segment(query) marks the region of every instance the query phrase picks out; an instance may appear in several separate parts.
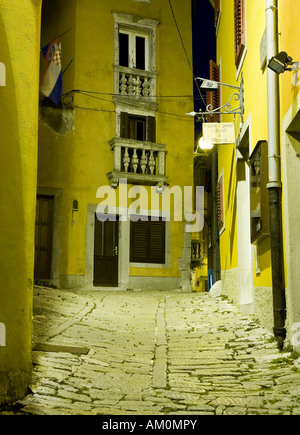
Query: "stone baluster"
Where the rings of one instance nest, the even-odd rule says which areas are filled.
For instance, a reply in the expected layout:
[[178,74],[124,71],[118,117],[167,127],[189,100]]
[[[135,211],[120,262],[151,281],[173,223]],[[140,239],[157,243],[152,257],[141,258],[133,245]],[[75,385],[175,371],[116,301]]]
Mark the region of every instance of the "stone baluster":
[[134,79],[131,73],[128,80],[128,85],[127,90],[129,95],[134,95]]
[[126,146],[124,155],[123,159],[123,163],[125,171],[125,172],[129,172],[130,156],[129,158],[128,146],[127,148]]
[[124,73],[121,75],[120,84],[120,91],[121,95],[127,95],[127,79]]
[[165,175],[165,151],[160,151],[158,154],[158,175],[166,176]]
[[147,76],[144,80],[143,87],[143,95],[144,97],[148,97],[150,94],[150,84],[148,79]]
[[155,169],[155,160],[154,153],[152,150],[150,153],[149,164],[150,174],[153,175],[154,175]]
[[140,97],[141,95],[142,89],[141,84],[142,86],[142,83],[140,79],[140,76],[137,76],[135,82],[135,93],[136,97]]
[[132,160],[132,166],[134,173],[137,173],[137,171],[139,163],[139,159],[137,155],[137,150],[134,148]]
[[146,150],[143,150],[142,152],[142,156],[140,162],[140,163],[142,174],[145,174],[146,172],[147,165],[147,161]]

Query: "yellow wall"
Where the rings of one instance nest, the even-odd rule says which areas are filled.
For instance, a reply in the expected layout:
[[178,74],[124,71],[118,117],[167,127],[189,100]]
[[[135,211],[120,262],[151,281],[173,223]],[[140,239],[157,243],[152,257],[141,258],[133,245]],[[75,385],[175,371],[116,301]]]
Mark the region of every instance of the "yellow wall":
[[[75,94],[75,117],[74,130],[64,135],[60,135],[51,130],[44,122],[40,122],[39,139],[39,158],[38,181],[39,187],[63,188],[61,232],[61,256],[60,275],[84,276],[86,257],[86,221],[88,204],[99,204],[96,194],[99,187],[109,184],[106,174],[113,170],[113,154],[108,143],[116,136],[116,116],[112,95],[114,91],[114,19],[112,11],[138,15],[159,20],[160,24],[157,29],[157,68],[158,74],[157,95],[193,95],[193,82],[192,73],[186,60],[168,3],[163,6],[159,0],[153,1],[149,4],[134,2],[124,8],[123,1],[117,0],[96,2],[92,0],[81,0],[79,3],[71,2],[73,10],[68,9],[69,15],[57,2],[59,20],[55,32],[59,34],[72,26],[72,31],[62,38],[63,67],[74,56],[66,87],[68,92],[72,85],[69,77],[74,77],[74,89],[103,93],[107,95],[94,94],[94,98],[82,94]],[[193,119],[183,116],[193,108],[193,99],[180,100],[158,99],[159,108],[156,114],[157,142],[167,145],[166,171],[170,185],[193,186]],[[181,245],[177,243],[178,233],[182,242],[182,223],[173,223],[171,232],[172,269],[152,269],[132,268],[130,274],[136,276],[146,275],[161,276],[180,276],[176,262],[182,254]],[[191,60],[192,45],[191,18],[190,1],[175,0],[173,6]],[[72,226],[72,203],[74,199],[78,200],[79,210],[76,219],[76,224]],[[50,37],[45,19],[42,38],[45,43]],[[178,46],[178,50],[170,50],[170,46]],[[51,29],[51,38],[56,36]],[[71,43],[72,37],[75,43]]]
[[[265,70],[260,70],[260,44],[266,25],[266,19],[264,6],[260,0],[246,0],[246,55],[241,69],[237,71],[234,59],[234,16],[233,1],[223,1],[221,3],[221,16],[220,25],[217,36],[217,61],[221,66],[221,82],[240,86],[241,74],[243,74],[245,107],[244,122],[251,118],[251,149],[253,150],[259,140],[267,140],[268,135],[267,126],[267,75]],[[236,208],[236,189],[237,185],[236,172],[236,157],[235,146],[219,146],[219,174],[223,169],[225,192],[225,230],[221,237],[221,269],[226,270],[238,267]],[[255,286],[271,287],[271,264],[269,239],[260,243],[259,258],[261,272],[260,276],[255,276],[254,281]],[[233,91],[228,88],[222,87],[222,105],[227,102]],[[240,133],[241,118],[236,116],[236,136]],[[223,115],[222,122],[229,122],[235,120],[230,115]]]
[[31,337],[34,257],[34,233],[36,186],[37,154],[38,101],[40,21],[40,0],[24,0],[20,3],[7,0],[1,0],[0,5],[0,34],[1,46],[0,61],[6,65],[6,87],[0,87],[0,119],[1,141],[0,150],[2,166],[0,175],[1,219],[0,246],[0,322],[6,325],[6,347],[0,347],[0,404],[18,399],[25,395],[31,376]]
[[[300,62],[300,46],[299,48],[300,32],[299,24],[300,16],[300,8],[298,3],[291,0],[279,0],[278,4],[279,12],[279,51],[284,51],[296,61]],[[293,83],[295,72],[287,72],[280,76],[280,90],[281,112],[281,118],[283,119],[288,109],[295,99],[300,90],[300,79],[299,68],[297,75],[299,77],[298,81],[298,86],[294,86]]]

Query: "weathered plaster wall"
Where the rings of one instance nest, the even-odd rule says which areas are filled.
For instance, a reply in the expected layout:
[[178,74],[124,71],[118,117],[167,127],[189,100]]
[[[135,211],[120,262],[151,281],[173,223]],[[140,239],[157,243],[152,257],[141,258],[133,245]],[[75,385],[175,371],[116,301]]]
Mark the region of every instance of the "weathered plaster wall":
[[1,135],[0,152],[1,160],[0,185],[1,215],[0,248],[0,322],[5,325],[5,346],[0,347],[0,404],[15,400],[25,395],[31,376],[31,337],[34,255],[34,232],[37,164],[38,91],[39,73],[40,8],[41,0],[23,0],[19,2],[4,0],[0,2],[0,39],[1,43],[0,60],[6,67],[6,87],[0,87],[0,127]]

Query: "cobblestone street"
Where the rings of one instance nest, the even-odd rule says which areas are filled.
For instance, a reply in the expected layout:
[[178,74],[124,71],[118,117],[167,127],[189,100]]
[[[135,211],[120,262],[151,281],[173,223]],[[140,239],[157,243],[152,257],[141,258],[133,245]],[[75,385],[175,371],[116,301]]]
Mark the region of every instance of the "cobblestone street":
[[222,298],[210,298],[207,294],[172,292],[75,292],[36,287],[34,299],[34,347],[33,356],[33,377],[30,394],[14,406],[14,411],[3,411],[2,414],[67,415],[249,415],[261,414],[274,415],[280,414],[295,415],[300,414],[300,359],[289,352],[280,353],[272,336],[258,326],[252,318],[239,313],[238,309]]

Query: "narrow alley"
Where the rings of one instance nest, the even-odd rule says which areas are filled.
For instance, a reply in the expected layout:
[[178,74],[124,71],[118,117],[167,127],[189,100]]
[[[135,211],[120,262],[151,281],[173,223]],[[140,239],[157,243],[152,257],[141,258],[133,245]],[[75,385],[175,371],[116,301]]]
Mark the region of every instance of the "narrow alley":
[[208,294],[174,292],[101,292],[65,291],[36,286],[34,300],[33,362],[33,376],[30,394],[14,405],[13,410],[2,411],[3,415],[226,415],[279,415],[300,415],[300,358],[290,352],[280,353],[272,336],[258,325],[252,317],[241,314],[237,308],[223,298],[211,298]]

